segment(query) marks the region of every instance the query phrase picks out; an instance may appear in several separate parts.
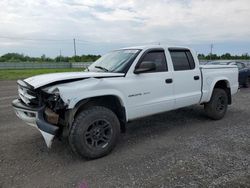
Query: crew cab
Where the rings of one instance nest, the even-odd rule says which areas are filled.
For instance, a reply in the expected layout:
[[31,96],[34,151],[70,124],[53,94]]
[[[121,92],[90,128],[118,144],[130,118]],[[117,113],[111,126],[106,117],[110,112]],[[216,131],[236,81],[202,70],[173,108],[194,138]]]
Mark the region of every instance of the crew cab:
[[238,70],[236,65],[200,65],[195,52],[187,47],[167,46],[155,45],[157,46],[142,46],[125,48],[112,51],[103,56],[82,72],[58,73],[40,75],[17,81],[18,87],[18,91],[20,98],[13,101],[12,104],[18,117],[26,122],[26,123],[35,127],[40,131],[48,147],[50,147],[54,138],[64,135],[68,136],[69,144],[74,152],[85,158],[92,159],[101,157],[108,154],[114,147],[121,132],[125,132],[127,123],[139,118],[197,104],[203,105],[207,116],[214,120],[218,120],[224,117],[228,107],[232,102],[232,95],[236,93],[239,87],[238,80]]

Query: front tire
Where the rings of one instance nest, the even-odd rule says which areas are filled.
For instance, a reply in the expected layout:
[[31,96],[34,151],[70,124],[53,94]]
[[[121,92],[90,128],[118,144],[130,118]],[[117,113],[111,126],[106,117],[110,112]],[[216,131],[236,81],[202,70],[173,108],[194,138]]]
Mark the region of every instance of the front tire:
[[88,159],[94,159],[99,158],[106,155],[111,152],[111,150],[115,147],[120,131],[120,124],[118,119],[116,115],[112,111],[107,108],[100,106],[93,106],[79,113],[75,119],[71,128],[69,136],[69,142],[71,147],[74,152],[78,154],[82,157]]
[[224,117],[227,110],[228,104],[228,97],[226,92],[224,89],[216,88],[215,88],[213,92],[212,96],[209,102],[204,105],[205,111],[208,117],[209,117],[214,120],[219,120],[223,118]]

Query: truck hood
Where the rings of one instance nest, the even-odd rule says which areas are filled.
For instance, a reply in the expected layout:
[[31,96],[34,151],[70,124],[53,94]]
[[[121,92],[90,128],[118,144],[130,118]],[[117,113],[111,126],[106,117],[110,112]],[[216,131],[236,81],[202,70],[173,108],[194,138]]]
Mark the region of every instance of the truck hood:
[[58,73],[44,74],[31,77],[28,78],[24,80],[24,81],[30,85],[35,89],[39,88],[40,87],[45,86],[49,84],[58,83],[62,83],[72,81],[70,80],[74,81],[87,78],[96,78],[121,77],[125,75],[124,73],[118,73],[100,72],[67,72],[65,73]]

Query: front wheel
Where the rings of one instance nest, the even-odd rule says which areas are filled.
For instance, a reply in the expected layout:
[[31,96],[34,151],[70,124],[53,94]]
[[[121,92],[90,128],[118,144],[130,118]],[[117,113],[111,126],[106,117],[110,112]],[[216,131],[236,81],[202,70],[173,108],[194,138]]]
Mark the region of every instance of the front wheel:
[[69,136],[69,142],[71,147],[74,152],[78,154],[82,157],[89,159],[93,159],[101,157],[107,155],[113,149],[116,144],[120,131],[120,126],[119,121],[116,115],[112,111],[107,108],[100,106],[93,106],[79,113],[75,119],[71,128]]
[[224,89],[216,88],[215,88],[213,92],[212,96],[209,102],[204,105],[205,111],[208,117],[212,118],[210,119],[218,120],[223,118],[224,117],[227,110],[228,104],[228,97],[226,92]]

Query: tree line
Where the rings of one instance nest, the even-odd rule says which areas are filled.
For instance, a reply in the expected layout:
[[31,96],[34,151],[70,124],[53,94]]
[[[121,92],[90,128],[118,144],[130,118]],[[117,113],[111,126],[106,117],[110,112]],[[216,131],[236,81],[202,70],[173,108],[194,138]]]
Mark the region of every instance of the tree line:
[[214,54],[210,54],[206,55],[202,54],[198,54],[198,59],[201,60],[221,60],[219,59],[224,60],[250,60],[250,57],[248,53],[247,53],[240,55],[231,55],[230,53],[226,53],[221,55]]
[[[54,58],[48,57],[45,55],[40,56],[42,57],[31,57],[23,54],[15,53],[8,53],[1,56],[0,57],[0,62],[93,62],[97,60],[97,59],[101,57],[100,55],[90,55],[92,54],[77,56],[58,56]],[[220,60],[218,59],[229,60],[235,59],[244,60],[250,60],[250,57],[248,53],[247,53],[240,55],[231,55],[230,53],[226,53],[221,55],[213,54],[212,55],[210,54],[206,55],[202,54],[198,54],[199,61],[200,60]]]
[[0,57],[0,62],[91,62],[95,61],[102,56],[98,55],[90,55],[92,54],[77,56],[70,56],[72,57],[66,56],[58,56],[54,58],[48,57],[45,55],[40,56],[42,57],[31,57],[23,54],[15,53],[8,53],[1,56]]

